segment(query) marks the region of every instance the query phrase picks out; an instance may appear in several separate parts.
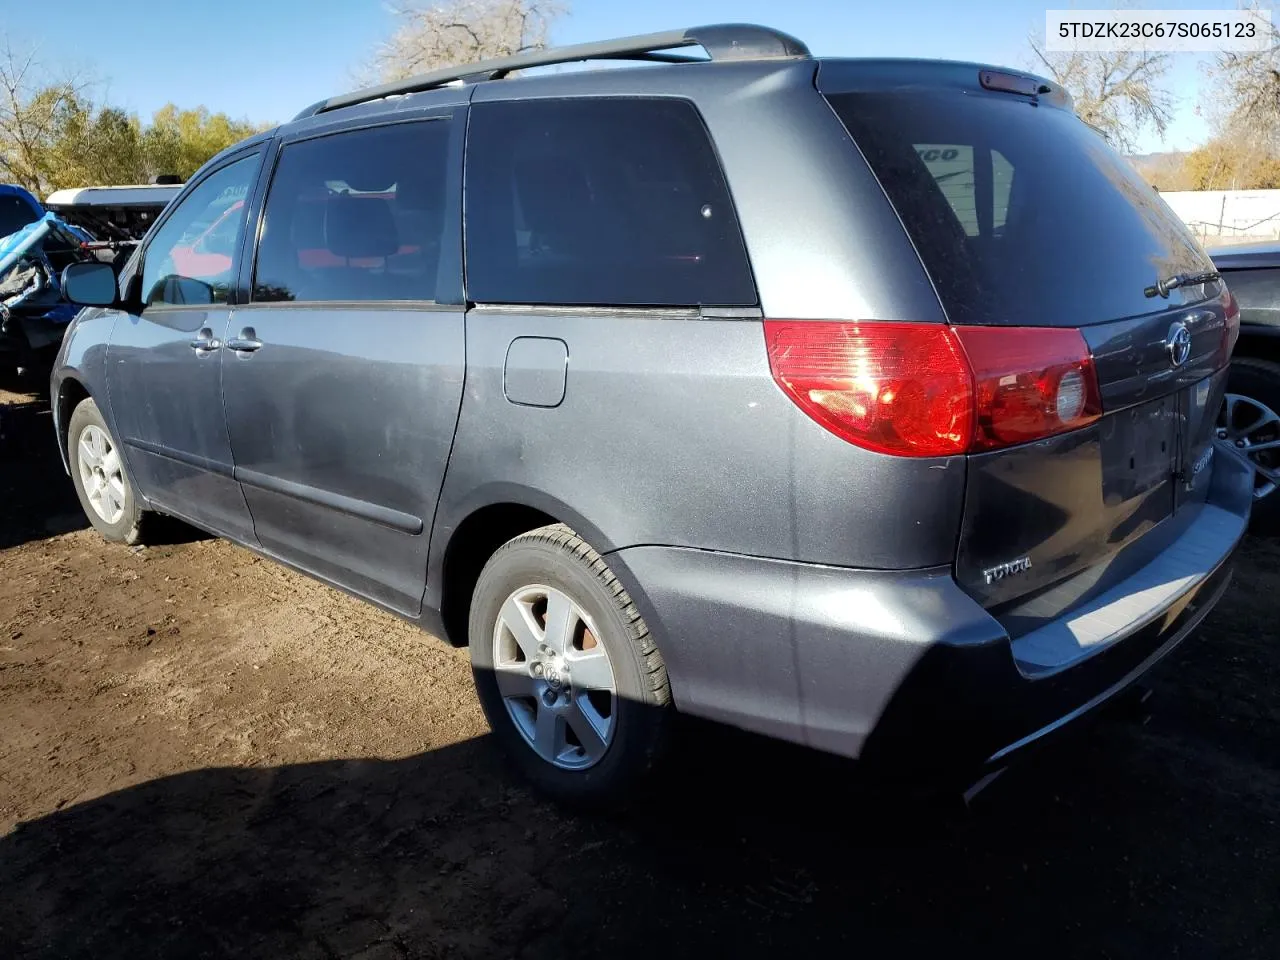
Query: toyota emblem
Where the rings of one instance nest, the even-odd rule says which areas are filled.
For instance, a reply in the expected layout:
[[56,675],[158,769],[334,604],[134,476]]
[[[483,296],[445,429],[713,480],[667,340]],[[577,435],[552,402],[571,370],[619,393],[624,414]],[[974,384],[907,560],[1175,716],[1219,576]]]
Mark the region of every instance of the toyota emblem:
[[1183,365],[1190,357],[1192,346],[1192,335],[1183,322],[1179,321],[1171,325],[1166,338],[1166,344],[1173,366],[1177,367]]

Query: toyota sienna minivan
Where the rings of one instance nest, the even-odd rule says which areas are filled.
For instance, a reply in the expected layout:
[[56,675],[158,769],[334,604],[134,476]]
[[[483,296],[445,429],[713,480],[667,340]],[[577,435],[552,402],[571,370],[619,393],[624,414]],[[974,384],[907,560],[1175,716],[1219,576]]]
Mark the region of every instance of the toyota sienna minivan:
[[[528,54],[458,67],[319,102],[288,123],[222,152],[190,180],[118,275],[106,263],[70,266],[63,286],[85,309],[66,336],[52,382],[58,441],[88,519],[109,540],[144,543],[153,514],[173,515],[389,610],[470,651],[479,696],[495,734],[524,773],[557,797],[592,802],[620,795],[653,765],[676,709],[908,774],[981,777],[1123,690],[1192,631],[1222,595],[1251,504],[1251,471],[1213,441],[1239,318],[1233,299],[1189,231],[1049,80],[969,63],[813,58],[800,40],[759,26],[720,25]],[[588,59],[637,61],[632,68],[536,74],[535,67]]]

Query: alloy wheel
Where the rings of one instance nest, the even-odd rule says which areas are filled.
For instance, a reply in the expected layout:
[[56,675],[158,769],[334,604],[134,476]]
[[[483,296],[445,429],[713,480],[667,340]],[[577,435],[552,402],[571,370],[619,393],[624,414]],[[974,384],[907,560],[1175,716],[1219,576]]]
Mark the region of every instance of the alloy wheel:
[[1240,455],[1248,459],[1254,469],[1254,497],[1259,500],[1275,491],[1280,482],[1280,415],[1255,399],[1241,394],[1227,394],[1218,423],[1217,438],[1227,443]]
[[123,465],[118,451],[105,431],[97,425],[89,424],[81,431],[77,443],[77,464],[85,495],[92,509],[108,525],[116,524],[123,516],[126,498]]
[[591,767],[603,757],[614,737],[617,689],[612,663],[590,616],[566,593],[550,586],[534,584],[517,589],[502,603],[493,634],[493,661],[497,685],[507,711],[526,742],[544,760],[562,769],[579,770]]

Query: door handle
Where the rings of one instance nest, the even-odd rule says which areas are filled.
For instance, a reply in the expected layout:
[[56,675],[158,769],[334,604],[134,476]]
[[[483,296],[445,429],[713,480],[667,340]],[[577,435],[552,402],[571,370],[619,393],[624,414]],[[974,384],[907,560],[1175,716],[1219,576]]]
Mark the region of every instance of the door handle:
[[190,341],[190,347],[199,355],[203,356],[219,349],[222,345],[220,341],[214,336],[211,328],[203,328],[198,331],[196,338]]
[[254,352],[261,348],[263,344],[256,336],[254,328],[248,327],[242,329],[238,337],[230,338],[227,342],[228,347],[239,354],[246,354]]

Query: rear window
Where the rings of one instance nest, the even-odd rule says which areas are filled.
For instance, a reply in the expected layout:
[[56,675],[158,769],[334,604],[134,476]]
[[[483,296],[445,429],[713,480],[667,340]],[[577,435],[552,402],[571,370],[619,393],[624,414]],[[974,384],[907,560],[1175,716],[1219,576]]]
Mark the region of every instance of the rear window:
[[465,197],[468,298],[478,302],[528,304],[674,306],[755,304],[756,294],[730,195],[707,133],[693,105],[681,100],[593,99],[482,103],[472,107],[468,136]]
[[1192,236],[1149,185],[1090,128],[1066,111],[1003,95],[936,91],[843,93],[827,96],[890,197],[917,248],[953,323],[1079,326],[1151,312],[1157,305],[1143,291],[1164,276],[1210,268]]

